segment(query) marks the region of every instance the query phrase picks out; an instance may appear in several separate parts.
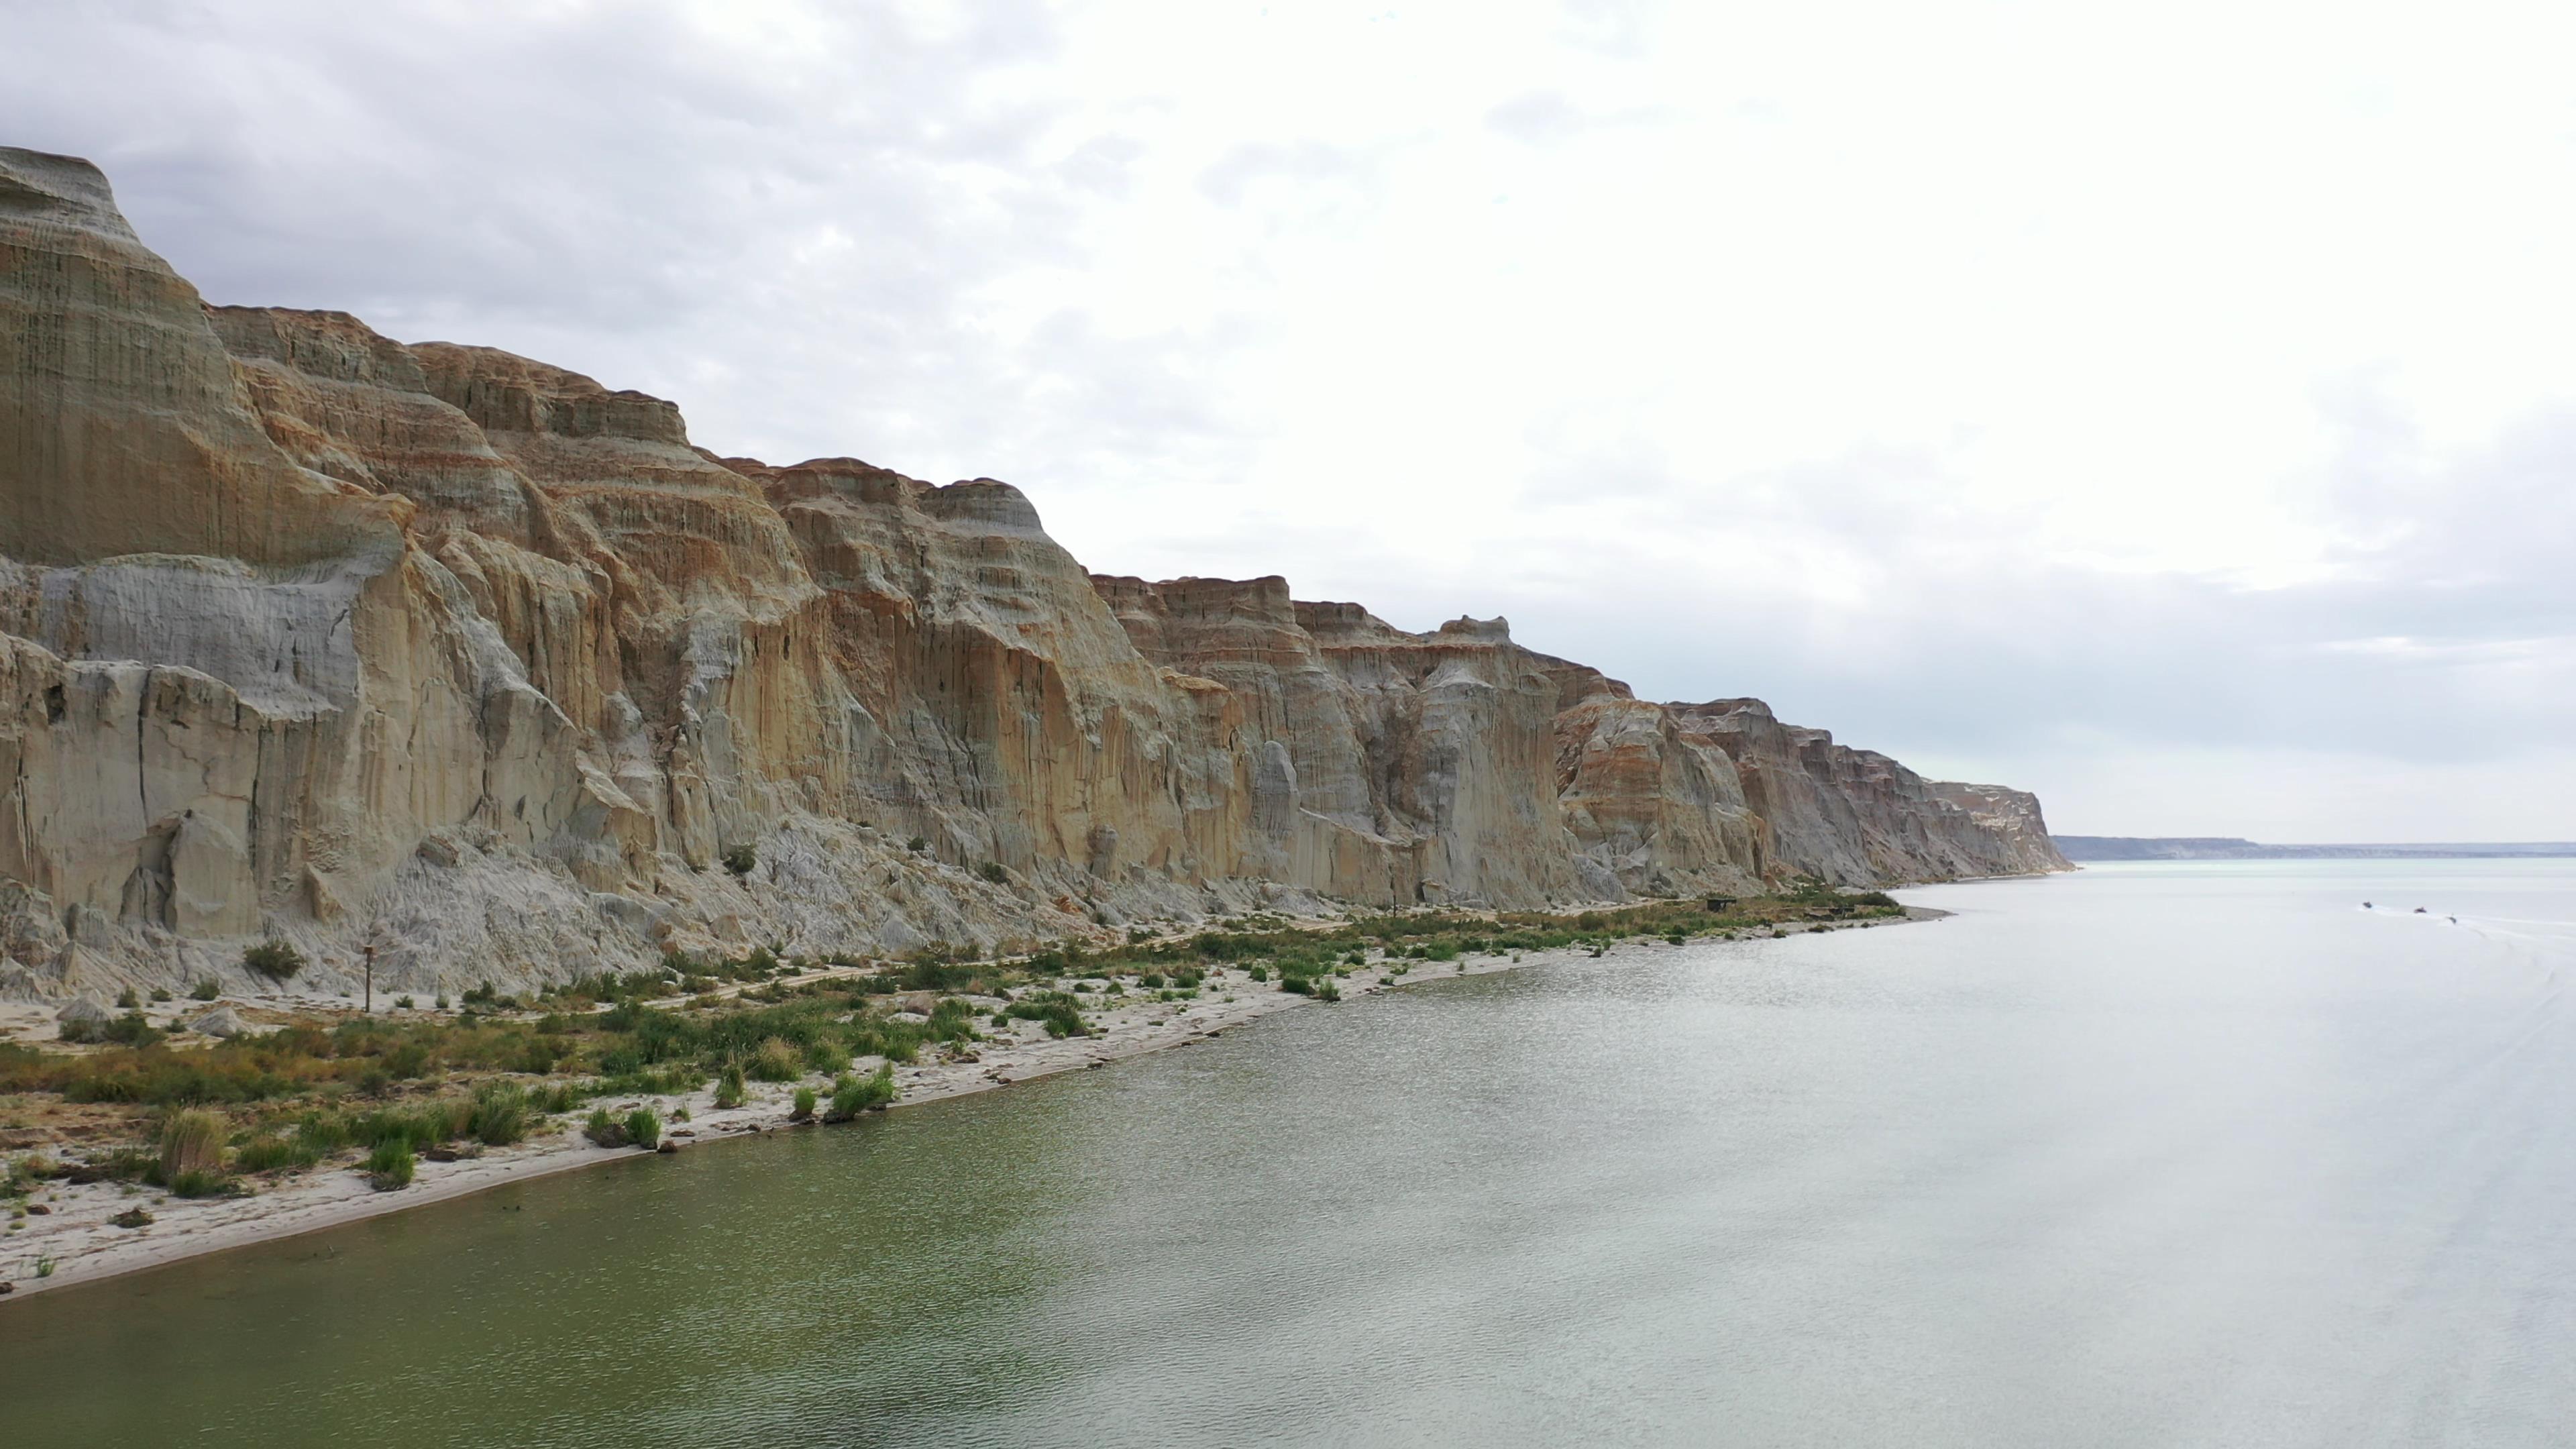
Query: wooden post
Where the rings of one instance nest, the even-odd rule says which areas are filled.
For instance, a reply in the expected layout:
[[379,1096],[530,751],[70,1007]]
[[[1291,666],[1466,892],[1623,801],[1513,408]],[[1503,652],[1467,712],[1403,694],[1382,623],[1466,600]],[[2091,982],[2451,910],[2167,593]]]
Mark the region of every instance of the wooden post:
[[372,989],[373,965],[376,953],[376,944],[371,940],[362,947],[365,969],[365,1014],[372,1015]]

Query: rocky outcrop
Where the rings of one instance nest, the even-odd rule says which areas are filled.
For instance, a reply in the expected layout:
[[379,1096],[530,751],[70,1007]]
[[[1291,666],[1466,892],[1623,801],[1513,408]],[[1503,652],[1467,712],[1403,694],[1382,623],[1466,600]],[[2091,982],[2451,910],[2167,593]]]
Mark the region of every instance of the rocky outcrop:
[[241,1035],[250,1030],[248,1022],[231,1006],[219,1006],[186,1018],[184,1029],[211,1037],[226,1039]]
[[1767,858],[1777,870],[1847,885],[2072,869],[2050,842],[2036,797],[2000,787],[1930,782],[1885,755],[1838,745],[1828,731],[1782,725],[1759,699],[1733,699],[1668,706],[1682,729],[1710,741],[1734,763],[1747,807],[1764,823]]
[[1141,653],[1171,671],[1220,683],[1241,707],[1240,751],[1254,760],[1254,870],[1329,895],[1370,901],[1559,901],[1702,889],[1743,890],[1765,870],[1732,768],[1723,755],[1678,730],[1669,713],[1592,670],[1516,646],[1504,620],[1459,619],[1420,636],[1396,629],[1355,604],[1292,602],[1284,579],[1146,581],[1106,577],[1094,580]]
[[284,934],[316,961],[298,989],[345,988],[362,945],[376,946],[379,985],[403,991],[624,969],[667,949],[899,950],[932,938],[990,947],[1288,898],[1532,905],[1747,886],[1796,871],[1857,883],[2056,867],[2035,802],[2006,790],[1927,785],[1899,766],[1742,708],[1656,706],[1594,671],[1519,648],[1499,619],[1408,634],[1349,604],[1294,602],[1284,581],[1094,579],[1047,536],[1026,496],[992,479],[937,487],[845,458],[776,467],[696,449],[672,404],[487,348],[393,342],[346,314],[208,306],[130,231],[86,162],[0,149],[0,984],[50,995],[234,974],[245,938]]
[[1934,781],[1926,787],[1940,801],[1968,812],[1973,829],[1949,832],[1966,857],[1994,864],[1993,875],[2073,870],[2077,867],[2060,849],[2046,825],[2038,798],[2030,792],[2000,786]]

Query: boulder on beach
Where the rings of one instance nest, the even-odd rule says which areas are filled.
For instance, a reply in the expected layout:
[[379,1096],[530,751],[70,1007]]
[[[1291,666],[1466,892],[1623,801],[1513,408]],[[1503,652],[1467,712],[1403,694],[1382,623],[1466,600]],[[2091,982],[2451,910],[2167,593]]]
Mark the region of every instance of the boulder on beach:
[[249,1024],[229,1005],[204,1011],[186,1020],[184,1024],[188,1030],[212,1037],[229,1038],[240,1035],[249,1029]]
[[93,997],[81,996],[73,999],[56,1013],[56,1021],[65,1026],[80,1026],[103,1027],[115,1021],[114,1013]]

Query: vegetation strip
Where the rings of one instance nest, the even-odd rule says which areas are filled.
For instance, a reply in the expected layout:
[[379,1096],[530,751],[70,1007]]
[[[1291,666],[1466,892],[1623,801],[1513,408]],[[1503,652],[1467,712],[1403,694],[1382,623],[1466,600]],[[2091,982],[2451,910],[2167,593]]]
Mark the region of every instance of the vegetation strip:
[[[896,1064],[976,1062],[978,1049],[1031,1023],[1050,1040],[1091,1036],[1100,1010],[1265,990],[1333,1001],[1354,971],[1391,984],[1421,964],[1575,948],[1601,954],[1620,939],[1768,936],[1902,916],[1892,899],[1812,887],[1745,901],[1671,901],[1571,914],[1430,912],[1304,924],[1259,915],[1185,937],[1136,937],[1106,950],[1064,945],[1009,960],[966,961],[938,944],[897,963],[782,957],[762,949],[728,961],[671,956],[661,969],[573,982],[525,1000],[478,987],[456,1011],[300,1021],[200,1047],[171,1043],[131,1010],[101,1047],[0,1045],[0,1144],[23,1145],[28,1105],[71,1116],[41,1149],[14,1157],[1,1181],[12,1236],[46,1213],[52,1187],[107,1182],[191,1199],[267,1192],[316,1169],[348,1166],[381,1193],[411,1186],[420,1160],[449,1161],[563,1130],[596,1098],[688,1096],[715,1081],[714,1107],[741,1107],[755,1082],[795,1085],[790,1122],[846,1122],[897,1100]],[[666,1150],[688,1107],[595,1106],[577,1130],[597,1147]],[[51,1276],[43,1261],[17,1276]]]

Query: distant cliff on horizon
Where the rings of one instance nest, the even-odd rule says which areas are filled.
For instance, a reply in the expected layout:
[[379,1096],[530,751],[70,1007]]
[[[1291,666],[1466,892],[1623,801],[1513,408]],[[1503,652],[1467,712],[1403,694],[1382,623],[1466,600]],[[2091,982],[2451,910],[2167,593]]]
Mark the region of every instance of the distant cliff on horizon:
[[2059,850],[2073,862],[2177,860],[2274,859],[2533,858],[2576,857],[2576,843],[2267,844],[2231,837],[2108,837],[2059,834],[2052,837]]
[[336,990],[372,944],[380,990],[560,980],[687,950],[895,953],[940,940],[983,950],[1281,904],[1538,906],[1753,888],[1805,875],[1855,887],[2065,868],[2032,795],[2002,787],[1927,781],[1894,760],[1776,720],[1758,700],[1652,704],[1596,670],[1522,649],[1499,618],[1408,633],[1351,604],[1294,600],[1285,581],[1094,577],[1051,539],[1019,489],[985,478],[939,487],[844,457],[777,467],[694,447],[673,404],[486,347],[393,342],[346,313],[210,306],[127,226],[98,170],[74,159],[0,149],[0,990],[41,995],[241,976],[244,941],[278,933],[316,958],[301,986]]

